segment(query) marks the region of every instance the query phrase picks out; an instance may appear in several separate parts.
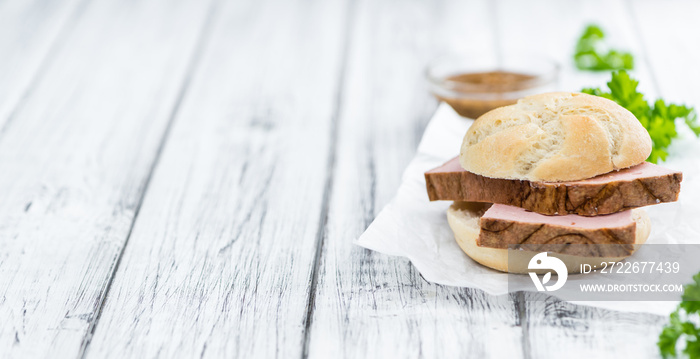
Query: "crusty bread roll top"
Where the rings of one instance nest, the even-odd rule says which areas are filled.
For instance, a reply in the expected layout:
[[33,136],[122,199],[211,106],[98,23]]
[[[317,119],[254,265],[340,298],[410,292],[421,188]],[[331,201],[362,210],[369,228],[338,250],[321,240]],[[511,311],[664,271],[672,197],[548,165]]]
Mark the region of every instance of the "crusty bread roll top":
[[581,180],[642,163],[651,153],[651,140],[648,133],[631,112],[612,101],[601,97],[578,93],[556,92],[525,97],[516,104],[495,109],[479,117],[468,130],[464,138],[460,154],[460,164],[468,171],[488,177],[552,182]]

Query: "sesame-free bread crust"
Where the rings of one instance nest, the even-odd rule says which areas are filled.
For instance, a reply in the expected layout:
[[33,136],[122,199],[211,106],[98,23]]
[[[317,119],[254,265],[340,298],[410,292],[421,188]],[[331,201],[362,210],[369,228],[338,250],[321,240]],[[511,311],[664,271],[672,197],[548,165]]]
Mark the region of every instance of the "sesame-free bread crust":
[[581,180],[642,163],[651,153],[651,140],[648,133],[631,112],[612,101],[601,97],[578,93],[556,92],[525,97],[516,104],[495,109],[479,117],[468,130],[464,138],[460,153],[460,162],[463,168],[473,173],[492,178],[515,179],[552,182]]

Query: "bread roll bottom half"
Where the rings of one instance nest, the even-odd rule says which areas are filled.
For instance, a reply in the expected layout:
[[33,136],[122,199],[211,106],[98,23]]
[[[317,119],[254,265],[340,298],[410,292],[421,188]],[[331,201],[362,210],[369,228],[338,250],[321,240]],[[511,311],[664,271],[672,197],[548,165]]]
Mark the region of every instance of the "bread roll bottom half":
[[[454,202],[447,211],[448,222],[455,236],[456,241],[463,251],[471,258],[484,266],[504,272],[517,273],[526,273],[528,268],[520,266],[509,270],[508,249],[485,247],[476,245],[481,230],[480,219],[491,205],[486,203],[466,202]],[[587,264],[593,266],[599,266],[601,262],[618,262],[627,257],[590,257],[555,253],[551,254],[565,262],[569,273],[579,273],[582,264]],[[650,232],[650,219],[643,209],[632,209],[632,219],[636,223],[635,240],[635,248],[646,242]],[[525,251],[517,251],[521,254],[533,256],[539,252]]]

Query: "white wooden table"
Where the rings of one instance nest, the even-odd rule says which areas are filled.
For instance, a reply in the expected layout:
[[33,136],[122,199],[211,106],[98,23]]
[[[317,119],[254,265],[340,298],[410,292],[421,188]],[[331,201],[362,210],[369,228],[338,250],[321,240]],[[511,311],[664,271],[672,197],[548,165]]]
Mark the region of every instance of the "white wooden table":
[[407,260],[371,253],[352,244],[392,195],[437,102],[427,94],[421,71],[430,58],[448,51],[473,51],[490,56],[499,51],[544,52],[563,63],[561,88],[567,90],[602,84],[609,75],[574,72],[570,59],[575,40],[585,24],[594,19],[608,31],[611,41],[635,53],[641,88],[648,94],[700,106],[700,3],[691,1],[518,1],[266,0],[262,1],[186,0],[10,0],[0,3],[0,358],[145,358],[158,357],[401,358],[405,357],[474,358],[657,357],[655,342],[666,318],[581,307],[551,299],[531,302],[527,292],[496,298],[476,290],[440,286],[425,282]]

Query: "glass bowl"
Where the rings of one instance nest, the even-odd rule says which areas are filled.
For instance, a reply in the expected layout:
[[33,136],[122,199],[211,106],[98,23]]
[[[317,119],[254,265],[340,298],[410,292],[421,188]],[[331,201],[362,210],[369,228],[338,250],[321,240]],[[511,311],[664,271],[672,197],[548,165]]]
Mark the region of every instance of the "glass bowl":
[[555,91],[560,66],[553,60],[540,56],[520,53],[500,56],[498,60],[490,59],[482,55],[474,54],[458,54],[443,56],[431,62],[428,66],[425,73],[431,93],[440,100],[446,102],[458,113],[462,116],[474,119],[495,108],[513,104],[523,97],[534,94]]

